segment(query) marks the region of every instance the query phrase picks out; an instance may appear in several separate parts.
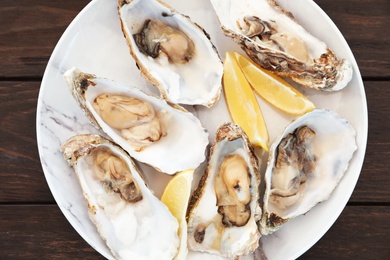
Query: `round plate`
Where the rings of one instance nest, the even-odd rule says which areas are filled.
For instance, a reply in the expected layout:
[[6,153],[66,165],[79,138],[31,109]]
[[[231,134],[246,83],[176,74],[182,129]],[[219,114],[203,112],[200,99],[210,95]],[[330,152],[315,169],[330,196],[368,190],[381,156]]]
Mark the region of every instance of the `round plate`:
[[[68,166],[59,150],[61,144],[75,134],[88,133],[99,133],[88,121],[72,97],[63,78],[63,72],[74,66],[86,72],[138,87],[157,95],[156,89],[141,77],[130,54],[121,30],[115,0],[96,0],[87,5],[68,27],[58,43],[50,59],[44,75],[38,100],[37,115],[37,138],[41,162],[48,185],[60,209],[74,228],[89,244],[105,257],[112,258],[111,253],[97,232],[95,227],[89,219],[86,205],[80,186],[72,168]],[[366,147],[368,122],[366,99],[360,73],[352,53],[344,38],[330,19],[312,0],[279,0],[280,5],[293,13],[296,19],[311,33],[322,40],[341,57],[350,61],[354,70],[353,79],[344,90],[333,93],[327,93],[296,87],[316,104],[317,108],[328,108],[336,111],[350,122],[357,132],[358,149],[355,153],[348,170],[329,200],[316,206],[308,213],[289,222],[278,231],[271,235],[262,237],[260,250],[270,259],[294,259],[301,255],[322,237],[341,213],[352,193],[360,174]],[[234,42],[223,35],[218,21],[211,5],[208,0],[190,1],[168,0],[166,2],[182,13],[190,16],[192,20],[207,29],[223,60],[226,51],[236,51],[243,53]],[[197,115],[208,130],[210,142],[214,141],[215,131],[224,121],[231,121],[222,96],[218,103],[211,108],[195,107],[188,108]],[[293,118],[278,111],[259,98],[259,102],[268,127],[271,143]],[[150,167],[141,165],[141,169],[146,175],[146,180],[158,197],[170,177],[153,171]],[[190,254],[189,259],[199,259],[199,254]],[[202,258],[215,258],[210,255],[201,255]]]

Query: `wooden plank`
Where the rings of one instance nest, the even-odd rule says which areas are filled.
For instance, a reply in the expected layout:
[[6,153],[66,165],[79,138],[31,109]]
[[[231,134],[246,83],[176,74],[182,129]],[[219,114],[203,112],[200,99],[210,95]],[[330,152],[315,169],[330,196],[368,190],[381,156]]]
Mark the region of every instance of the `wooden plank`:
[[390,28],[388,25],[390,5],[390,1],[386,0],[342,0],[340,1],[314,0],[328,15],[333,21],[345,37],[356,59],[363,77],[390,77],[390,50],[386,47],[390,41]]
[[57,206],[54,205],[50,206],[0,206],[0,259],[95,259],[105,259],[85,242],[70,225],[62,214]]
[[[63,216],[57,206],[0,206],[0,259],[35,258],[39,255],[40,259],[103,259],[80,237]],[[340,217],[324,237],[300,258],[303,259],[387,259],[390,255],[389,247],[390,221],[390,207],[366,207],[350,206],[345,209]]]
[[90,2],[89,0],[60,0],[56,1],[38,0],[15,1],[9,0],[2,0],[0,3],[0,57],[2,57],[0,65],[0,77],[41,77],[52,52],[56,44],[68,25],[84,6]]
[[0,163],[1,167],[0,172],[1,185],[0,194],[0,202],[26,202],[30,201],[45,202],[54,202],[53,198],[47,185],[43,174],[38,153],[36,139],[36,130],[35,126],[38,91],[40,86],[40,82],[0,82],[0,120],[1,124],[0,131]]
[[[54,1],[36,0],[20,1],[2,0],[0,4],[0,56],[3,60],[0,64],[0,77],[41,77],[54,47],[62,34],[72,20],[89,1],[85,0],[64,0]],[[390,1],[384,0],[369,1],[353,0],[332,1],[322,0],[316,0],[320,7],[327,12],[344,35],[356,57],[362,73],[363,77],[390,77],[390,50],[386,47],[390,41],[390,33],[388,24],[388,10],[390,10]]]
[[308,252],[303,255],[300,259],[389,259],[390,255],[390,207],[370,207],[348,206],[344,211],[332,227]]

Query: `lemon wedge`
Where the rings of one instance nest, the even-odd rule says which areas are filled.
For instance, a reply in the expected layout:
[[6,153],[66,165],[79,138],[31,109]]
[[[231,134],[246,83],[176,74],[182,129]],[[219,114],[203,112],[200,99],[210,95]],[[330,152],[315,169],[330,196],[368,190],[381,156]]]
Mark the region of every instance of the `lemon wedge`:
[[256,146],[261,146],[264,150],[268,151],[268,147],[269,137],[266,125],[262,113],[252,89],[245,77],[232,53],[227,52],[224,64],[224,73],[223,78],[224,92],[228,108],[233,121],[240,126],[248,136],[251,143]]
[[178,221],[179,224],[178,235],[180,239],[180,245],[178,253],[174,259],[185,259],[187,255],[188,251],[187,246],[187,232],[186,213],[189,200],[191,193],[191,189],[193,177],[194,170],[190,169],[176,174],[167,184],[161,197],[161,201],[166,205],[172,214]]
[[238,63],[247,80],[258,95],[280,110],[292,115],[296,116],[304,114],[314,109],[315,105],[307,98],[288,83],[273,73],[262,68],[247,57],[235,52],[235,56]]

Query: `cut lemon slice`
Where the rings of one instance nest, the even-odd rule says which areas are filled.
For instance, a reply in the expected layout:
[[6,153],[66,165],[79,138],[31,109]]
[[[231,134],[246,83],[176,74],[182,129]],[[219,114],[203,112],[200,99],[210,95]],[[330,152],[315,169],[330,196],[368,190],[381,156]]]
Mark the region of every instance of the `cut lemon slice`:
[[161,197],[161,201],[166,205],[172,214],[178,221],[179,224],[178,235],[180,239],[180,245],[178,253],[174,259],[185,259],[188,252],[187,245],[187,224],[185,218],[190,196],[194,170],[189,169],[181,172],[177,174],[170,180],[165,188],[163,193]]
[[304,114],[314,109],[315,105],[307,98],[288,83],[273,73],[265,70],[248,58],[238,53],[234,54],[247,80],[255,91],[259,95],[275,107],[291,115],[295,115],[295,116]]
[[242,128],[248,136],[251,143],[256,146],[261,146],[264,150],[268,151],[268,147],[269,137],[265,122],[262,113],[252,89],[240,68],[233,54],[227,52],[224,64],[224,73],[223,77],[224,91],[227,104],[232,120]]

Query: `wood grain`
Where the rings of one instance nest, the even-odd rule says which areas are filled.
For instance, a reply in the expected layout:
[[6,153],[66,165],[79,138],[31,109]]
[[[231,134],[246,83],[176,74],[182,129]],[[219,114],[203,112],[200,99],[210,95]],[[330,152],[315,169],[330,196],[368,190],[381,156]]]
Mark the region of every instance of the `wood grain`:
[[62,214],[57,206],[40,205],[34,206],[0,206],[0,259],[95,259],[105,259],[85,242],[70,225]]
[[53,1],[37,0],[17,1],[1,0],[0,5],[0,56],[3,60],[0,64],[0,77],[21,77],[25,78],[32,77],[42,77],[45,67],[56,44],[67,27],[73,19],[89,1],[85,0],[61,0]]
[[22,82],[0,81],[0,165],[2,166],[0,172],[1,179],[0,202],[15,202],[19,203],[36,202],[40,203],[45,202],[55,202],[47,186],[42,170],[39,158],[36,140],[36,107],[40,82]]

